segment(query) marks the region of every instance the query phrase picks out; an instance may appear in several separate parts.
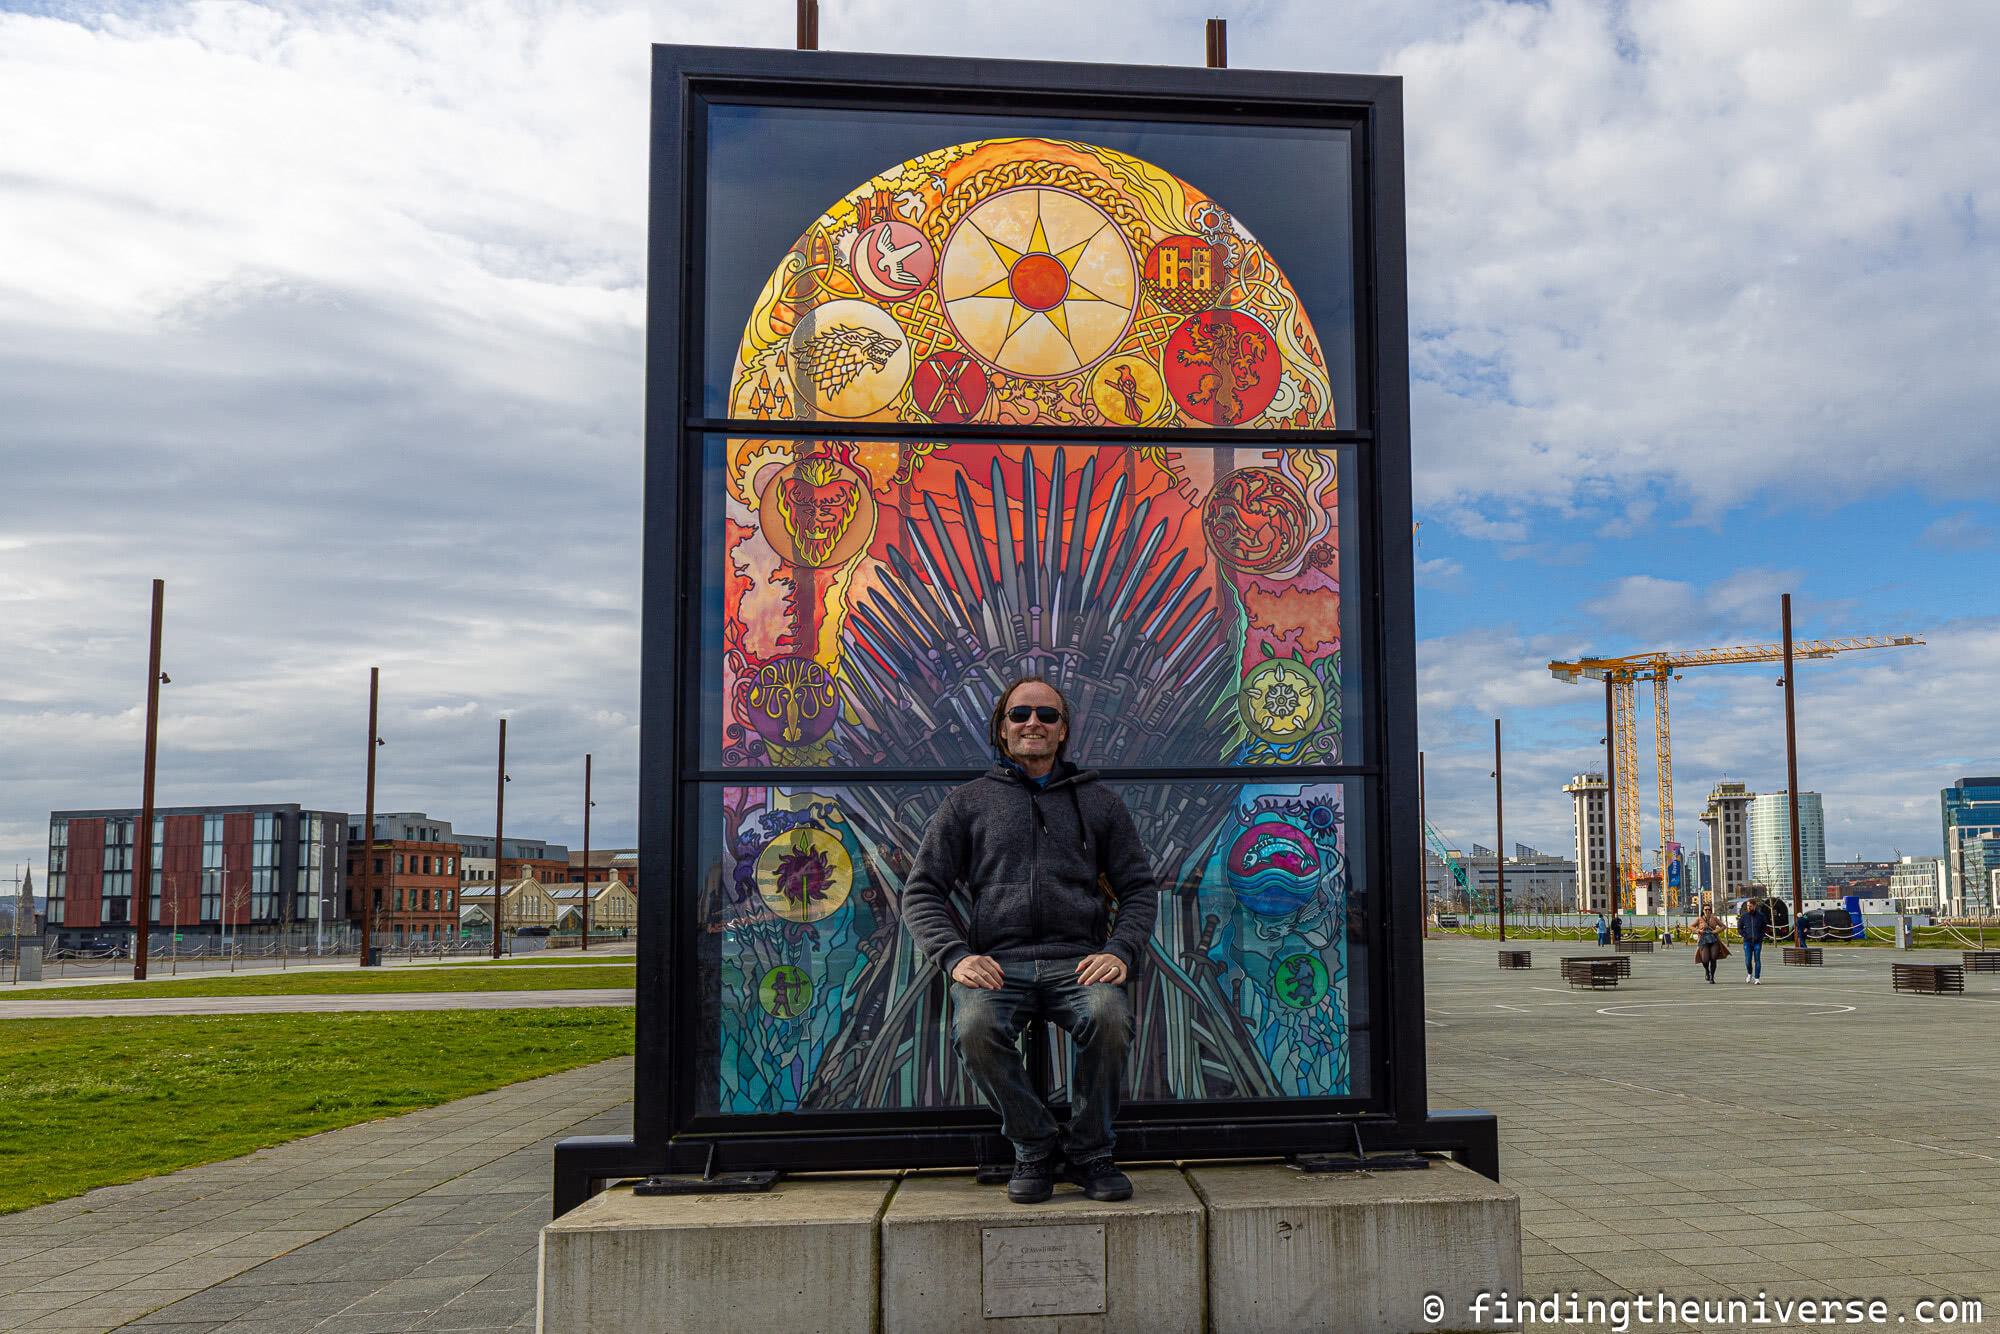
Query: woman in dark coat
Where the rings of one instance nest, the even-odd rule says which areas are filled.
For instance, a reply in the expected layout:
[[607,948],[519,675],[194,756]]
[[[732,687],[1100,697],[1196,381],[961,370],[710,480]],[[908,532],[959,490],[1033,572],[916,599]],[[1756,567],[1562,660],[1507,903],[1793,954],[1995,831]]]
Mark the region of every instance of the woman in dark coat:
[[1717,963],[1729,953],[1721,938],[1725,926],[1710,907],[1705,907],[1703,913],[1695,922],[1692,927],[1697,943],[1694,959],[1704,968],[1706,979],[1710,984],[1714,983]]

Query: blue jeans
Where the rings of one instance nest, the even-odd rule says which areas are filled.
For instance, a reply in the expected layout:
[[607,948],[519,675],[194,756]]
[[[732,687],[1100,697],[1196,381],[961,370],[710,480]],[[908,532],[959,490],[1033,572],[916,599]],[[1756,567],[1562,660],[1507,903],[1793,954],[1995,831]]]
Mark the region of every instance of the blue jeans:
[[1761,977],[1761,952],[1763,941],[1760,939],[1754,942],[1748,941],[1744,942],[1746,972],[1752,977]]
[[[1018,1162],[1047,1159],[1059,1146],[1072,1163],[1110,1154],[1114,1143],[1113,1123],[1119,1107],[1126,1053],[1133,1037],[1134,1022],[1124,987],[1106,983],[1085,986],[1076,981],[1077,959],[1008,962],[1001,965],[1005,984],[995,991],[951,983],[954,1044],[974,1084],[1001,1118],[1003,1134],[1013,1142]],[[1039,1018],[1053,1021],[1072,1036],[1075,1052],[1070,1089],[1071,1114],[1065,1136],[1031,1083],[1016,1042],[1028,1024]]]

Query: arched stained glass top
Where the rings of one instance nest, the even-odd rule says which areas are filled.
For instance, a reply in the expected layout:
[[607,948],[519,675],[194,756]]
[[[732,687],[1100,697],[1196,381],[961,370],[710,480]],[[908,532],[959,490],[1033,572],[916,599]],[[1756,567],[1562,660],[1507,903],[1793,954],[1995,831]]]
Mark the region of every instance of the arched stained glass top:
[[1329,429],[1335,426],[1334,398],[1321,343],[1292,286],[1264,247],[1221,204],[1187,181],[1128,154],[1078,142],[1016,136],[943,147],[894,166],[849,192],[808,227],[764,284],[744,330],[731,377],[730,416],[768,422],[833,420],[1060,427]]

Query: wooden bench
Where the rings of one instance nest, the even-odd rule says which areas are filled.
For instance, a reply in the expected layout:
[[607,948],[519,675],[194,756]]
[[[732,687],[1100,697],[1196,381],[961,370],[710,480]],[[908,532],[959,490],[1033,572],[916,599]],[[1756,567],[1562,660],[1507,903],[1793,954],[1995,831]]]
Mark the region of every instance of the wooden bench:
[[1630,957],[1585,956],[1564,958],[1561,965],[1564,978],[1573,988],[1612,989],[1617,987],[1621,978],[1630,976]]
[[1531,969],[1531,951],[1523,949],[1503,949],[1498,952],[1498,967],[1503,970]]
[[1635,940],[1621,940],[1615,943],[1614,948],[1618,953],[1627,954],[1650,953],[1654,951],[1654,942],[1647,940]]
[[2000,950],[1970,950],[1962,952],[1963,966],[1968,972],[2000,972]]
[[1893,963],[1892,968],[1892,986],[1895,991],[1917,994],[1962,994],[1964,990],[1964,970],[1962,964],[1924,963]]
[[1812,946],[1785,946],[1782,952],[1782,962],[1789,965],[1812,966],[1824,966],[1824,947]]

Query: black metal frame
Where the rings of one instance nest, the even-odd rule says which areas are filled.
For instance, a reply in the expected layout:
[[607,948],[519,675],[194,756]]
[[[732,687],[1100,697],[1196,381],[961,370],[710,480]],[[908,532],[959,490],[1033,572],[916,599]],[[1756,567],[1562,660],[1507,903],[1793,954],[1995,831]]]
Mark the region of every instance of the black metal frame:
[[[1366,763],[1310,769],[1217,770],[1212,777],[1237,781],[1350,778],[1365,780],[1366,956],[1370,1037],[1367,1096],[1308,1100],[1145,1105],[1120,1122],[1120,1157],[1141,1160],[1402,1151],[1446,1152],[1498,1179],[1497,1123],[1491,1113],[1428,1111],[1423,1023],[1412,551],[1402,539],[1411,515],[1401,83],[1387,77],[1017,62],[660,45],[654,48],[649,267],[640,842],[642,851],[633,1135],[566,1139],[555,1148],[555,1213],[575,1207],[602,1181],[655,1174],[974,1165],[1008,1154],[987,1113],[920,1110],[701,1119],[685,1080],[684,1018],[696,1015],[691,896],[678,892],[698,844],[693,812],[704,773],[694,735],[700,683],[685,668],[696,659],[701,541],[698,452],[687,445],[704,432],[892,439],[912,432],[886,423],[734,423],[705,417],[701,220],[704,102],[1348,127],[1354,204],[1357,429],[1305,432],[1175,431],[1175,443],[1354,447],[1364,585],[1344,595],[1363,599]],[[1038,442],[1158,439],[1139,431],[952,427],[953,438]],[[866,777],[961,781],[972,774],[900,772]],[[1195,777],[1188,771],[1106,771],[1108,778]],[[796,777],[838,783],[850,775],[810,770]]]

